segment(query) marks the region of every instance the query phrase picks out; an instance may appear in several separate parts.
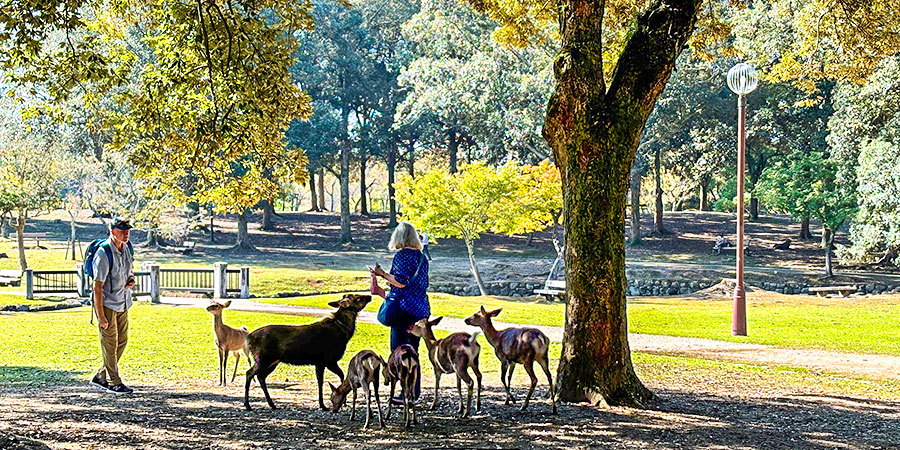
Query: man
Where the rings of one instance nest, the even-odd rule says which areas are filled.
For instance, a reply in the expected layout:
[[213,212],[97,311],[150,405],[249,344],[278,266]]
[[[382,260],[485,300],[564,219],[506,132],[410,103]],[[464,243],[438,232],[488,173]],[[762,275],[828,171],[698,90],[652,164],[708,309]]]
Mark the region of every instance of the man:
[[93,259],[94,284],[92,293],[95,313],[97,314],[103,360],[103,365],[90,383],[116,394],[126,394],[134,391],[123,384],[118,371],[118,362],[124,351],[127,342],[128,330],[128,310],[132,305],[132,294],[131,289],[135,284],[133,269],[133,250],[129,240],[131,226],[128,219],[116,217],[110,229],[110,237],[100,245]]

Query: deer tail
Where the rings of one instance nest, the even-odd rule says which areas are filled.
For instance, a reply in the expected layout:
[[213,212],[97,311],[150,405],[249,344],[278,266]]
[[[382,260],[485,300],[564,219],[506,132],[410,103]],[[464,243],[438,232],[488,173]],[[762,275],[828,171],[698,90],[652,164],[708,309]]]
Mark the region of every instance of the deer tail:
[[472,345],[476,343],[477,336],[482,333],[479,331],[475,331],[471,336],[468,341],[470,345]]

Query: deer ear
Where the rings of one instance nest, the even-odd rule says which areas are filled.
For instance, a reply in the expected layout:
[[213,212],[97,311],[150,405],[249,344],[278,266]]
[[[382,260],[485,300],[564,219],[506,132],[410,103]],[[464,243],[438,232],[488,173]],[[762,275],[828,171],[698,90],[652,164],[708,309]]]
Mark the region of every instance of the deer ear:
[[432,326],[436,325],[441,321],[443,317],[441,316],[438,317],[432,321],[427,322]]
[[329,382],[328,384],[331,389],[332,393],[335,393],[337,391],[337,387],[336,389],[333,384]]
[[495,317],[499,315],[502,310],[502,308],[495,310],[488,313],[488,316],[491,317]]
[[480,308],[480,312],[482,313],[486,313],[486,311],[483,305],[481,305]]
[[335,308],[339,308],[341,304],[341,301],[331,301],[333,302],[329,302],[328,305]]
[[230,301],[227,301],[227,302],[223,304],[223,308],[227,308],[231,305],[232,301],[228,300]]

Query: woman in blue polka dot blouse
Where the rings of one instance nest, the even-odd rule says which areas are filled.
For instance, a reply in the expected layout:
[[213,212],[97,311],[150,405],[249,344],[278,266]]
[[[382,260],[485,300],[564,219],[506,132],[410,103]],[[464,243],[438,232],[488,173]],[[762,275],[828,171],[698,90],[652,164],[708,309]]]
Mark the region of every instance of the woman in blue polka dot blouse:
[[[427,293],[428,281],[428,261],[422,252],[422,246],[417,232],[413,225],[405,221],[399,224],[392,234],[388,249],[397,251],[394,256],[390,272],[386,273],[378,264],[371,272],[371,292],[385,298],[385,291],[377,284],[377,277],[382,277],[388,282],[392,291],[397,290],[395,300],[408,317],[400,322],[392,324],[390,342],[391,350],[404,344],[411,344],[418,353],[420,338],[409,333],[408,329],[417,321],[430,316],[430,306]],[[421,374],[419,373],[414,391],[415,398],[419,398]],[[398,396],[393,401],[402,403]]]

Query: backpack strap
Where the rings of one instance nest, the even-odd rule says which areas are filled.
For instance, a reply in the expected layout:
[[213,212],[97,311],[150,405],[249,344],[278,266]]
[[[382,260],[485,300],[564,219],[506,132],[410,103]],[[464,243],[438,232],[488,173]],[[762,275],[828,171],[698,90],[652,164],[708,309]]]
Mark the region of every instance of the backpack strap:
[[418,276],[420,270],[422,266],[425,259],[424,253],[420,253],[420,258],[417,266],[412,278],[411,277],[409,285],[413,283]]
[[112,251],[108,242],[104,242],[101,246],[106,254],[109,264],[109,270],[107,282],[111,283],[110,284],[110,288],[112,288],[113,266],[113,260],[114,262]]

